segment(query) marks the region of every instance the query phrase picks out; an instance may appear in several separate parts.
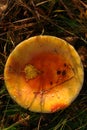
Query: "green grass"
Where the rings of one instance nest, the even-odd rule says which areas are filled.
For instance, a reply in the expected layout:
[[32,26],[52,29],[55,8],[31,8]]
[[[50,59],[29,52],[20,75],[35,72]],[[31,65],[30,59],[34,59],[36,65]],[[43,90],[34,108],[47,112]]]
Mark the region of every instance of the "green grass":
[[[3,76],[5,63],[8,57],[11,52],[19,42],[32,36],[43,34],[44,35],[51,35],[59,37],[65,39],[66,39],[76,48],[77,52],[82,45],[86,50],[87,48],[87,18],[86,9],[87,1],[85,0],[82,2],[86,5],[83,5],[80,0],[78,6],[75,2],[73,5],[73,0],[29,0],[9,0],[8,4],[7,9],[3,11],[0,15],[1,19],[0,20],[0,130],[54,130],[87,130],[87,79],[86,81],[87,73],[87,57],[86,52],[82,53],[85,58],[86,59],[82,59],[84,68],[84,72],[85,74],[83,87],[79,95],[76,99],[69,107],[64,110],[59,111],[55,113],[50,114],[36,113],[31,112],[22,108],[13,101],[9,95],[6,89]],[[82,13],[84,14],[82,17]]]

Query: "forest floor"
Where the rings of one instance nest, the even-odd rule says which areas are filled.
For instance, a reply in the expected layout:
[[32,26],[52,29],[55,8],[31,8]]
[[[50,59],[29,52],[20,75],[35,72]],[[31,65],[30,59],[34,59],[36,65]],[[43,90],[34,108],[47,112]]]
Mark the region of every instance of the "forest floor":
[[[55,130],[87,130],[87,75],[87,0],[0,0],[0,130]],[[22,108],[13,101],[9,95],[6,88],[4,81],[4,67],[7,59],[9,55],[16,46],[17,45],[22,41],[32,36],[41,35],[50,35],[54,36],[59,37],[69,42],[76,50],[79,54],[81,58],[83,64],[84,70],[84,82],[83,87],[79,95],[73,103],[67,108],[63,110],[50,114],[36,113],[28,111]]]

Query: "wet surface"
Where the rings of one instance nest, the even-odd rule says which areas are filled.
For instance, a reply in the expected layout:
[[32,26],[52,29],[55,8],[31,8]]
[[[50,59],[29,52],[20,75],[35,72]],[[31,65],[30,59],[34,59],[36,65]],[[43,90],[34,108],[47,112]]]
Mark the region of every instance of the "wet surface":
[[[32,90],[34,87],[34,92],[36,87],[36,90],[40,90],[38,91],[44,90],[44,92],[51,88],[51,87],[55,87],[54,86],[62,84],[62,83],[66,82],[74,76],[74,71],[73,73],[72,67],[68,61],[67,63],[67,60],[63,58],[63,56],[52,53],[48,54],[50,53],[42,54],[44,53],[37,55],[28,63],[30,64],[35,68],[41,72],[43,73],[40,73],[35,77],[31,79],[31,78],[29,79],[28,77],[27,83],[30,84],[31,88],[32,86]],[[25,77],[26,79],[26,75],[25,73]],[[34,71],[33,73],[35,73]]]

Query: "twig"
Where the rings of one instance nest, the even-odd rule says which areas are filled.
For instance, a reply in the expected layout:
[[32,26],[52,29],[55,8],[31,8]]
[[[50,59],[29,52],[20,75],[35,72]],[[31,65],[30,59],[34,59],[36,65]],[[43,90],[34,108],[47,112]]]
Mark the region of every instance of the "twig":
[[60,2],[64,7],[68,15],[71,19],[73,19],[73,15],[69,9],[65,4],[63,1],[64,0],[60,0]]
[[30,118],[29,114],[28,116],[20,120],[8,127],[3,129],[4,130],[8,130],[15,126],[16,126],[21,123],[27,120],[29,120],[29,116]]
[[86,5],[83,1],[79,0],[79,1],[87,10],[87,3]]
[[43,118],[43,116],[41,114],[38,124],[38,129],[36,130],[40,130],[40,125],[41,121]]
[[62,30],[68,34],[72,35],[73,36],[77,36],[75,34],[67,30],[53,22],[51,19],[42,15],[39,16],[41,17],[45,20],[49,22],[53,25],[57,27]]
[[39,6],[49,2],[53,0],[46,0],[41,2],[40,2],[35,5],[38,6]]
[[1,127],[3,127],[4,120],[6,115],[6,111],[8,107],[10,99],[10,97],[7,102],[7,104],[2,118],[1,123]]

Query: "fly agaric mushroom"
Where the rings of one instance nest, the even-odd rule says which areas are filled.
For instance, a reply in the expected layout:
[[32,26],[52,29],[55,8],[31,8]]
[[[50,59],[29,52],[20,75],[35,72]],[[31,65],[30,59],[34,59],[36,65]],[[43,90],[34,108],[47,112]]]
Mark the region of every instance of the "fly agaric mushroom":
[[18,104],[27,109],[34,112],[51,113],[64,108],[68,107],[77,96],[79,93],[82,87],[84,75],[83,68],[81,61],[79,56],[75,50],[70,44],[63,40],[59,38],[57,38],[53,36],[35,36],[33,37],[28,39],[22,42],[18,45],[16,47],[12,52],[8,58],[5,67],[4,73],[5,83],[8,91],[11,96]]

